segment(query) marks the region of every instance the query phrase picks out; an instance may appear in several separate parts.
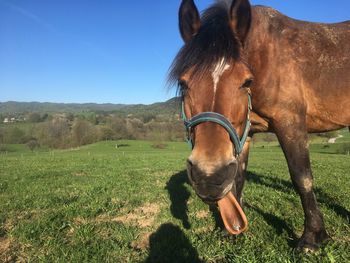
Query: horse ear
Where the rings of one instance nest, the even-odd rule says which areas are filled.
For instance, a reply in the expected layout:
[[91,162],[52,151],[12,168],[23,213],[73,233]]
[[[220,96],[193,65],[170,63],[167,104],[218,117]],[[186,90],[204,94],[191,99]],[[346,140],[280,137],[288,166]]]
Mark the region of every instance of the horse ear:
[[193,0],[183,0],[180,7],[179,12],[179,26],[181,35],[184,41],[187,42],[192,39],[192,38],[198,31],[200,27],[201,22],[200,21],[200,16],[198,10],[195,5]]
[[251,21],[251,6],[249,2],[249,0],[233,0],[230,10],[231,26],[232,28],[238,36],[243,45],[244,42],[250,27]]

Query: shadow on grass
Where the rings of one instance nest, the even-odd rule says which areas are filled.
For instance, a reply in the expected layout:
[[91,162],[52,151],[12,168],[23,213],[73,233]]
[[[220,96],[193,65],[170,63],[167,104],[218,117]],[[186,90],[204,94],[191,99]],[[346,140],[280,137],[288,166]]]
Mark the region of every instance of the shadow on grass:
[[[188,208],[187,204],[190,196],[191,195],[186,186],[190,184],[188,180],[186,171],[181,171],[180,173],[174,174],[168,182],[166,188],[169,192],[171,203],[170,209],[173,216],[182,221],[184,228],[189,229],[190,227],[189,219],[187,214]],[[253,210],[262,216],[266,222],[274,228],[275,228],[277,234],[281,234],[285,231],[289,235],[288,244],[291,247],[295,247],[297,243],[298,238],[291,227],[281,218],[270,213],[268,213],[257,207],[247,204],[246,207]],[[288,181],[267,176],[254,174],[255,173],[247,172],[247,181],[283,192],[293,194],[294,190],[292,183]],[[330,196],[321,189],[316,187],[315,193],[319,202],[323,203],[348,222],[350,218],[350,213],[347,209],[340,205]],[[224,226],[218,209],[216,206],[209,206],[217,228],[224,230]],[[157,249],[152,249],[156,251],[160,251],[157,245]],[[166,229],[160,229],[162,233]],[[188,240],[184,243],[189,244]],[[168,226],[164,228],[170,228],[169,224]],[[170,235],[171,229],[170,229],[168,234]],[[173,229],[178,227],[172,226]],[[156,240],[159,240],[158,236]],[[180,232],[182,231],[178,228]]]
[[[294,189],[293,184],[289,181],[284,180],[270,177],[262,175],[259,175],[249,172],[247,174],[247,180],[253,183],[265,186],[279,191],[284,192],[294,193]],[[343,218],[346,222],[350,223],[350,212],[344,207],[338,204],[336,200],[326,193],[320,188],[315,188],[314,191],[316,195],[318,202],[323,203],[335,212],[339,216]]]
[[[170,211],[174,217],[181,220],[184,228],[189,229],[191,226],[189,222],[189,219],[187,214],[188,208],[187,204],[191,194],[186,187],[186,185],[190,185],[190,183],[187,176],[187,172],[184,170],[172,176],[168,182],[166,188],[169,193],[171,202]],[[218,208],[214,205],[209,205],[209,208],[212,214],[212,216],[215,222],[215,227],[224,230],[224,225],[219,212]]]
[[172,215],[176,218],[181,220],[184,228],[189,229],[190,227],[189,219],[187,213],[188,209],[187,204],[189,198],[191,194],[186,187],[189,183],[186,171],[182,171],[174,175],[173,175],[167,183],[166,188],[168,190],[171,202],[170,210]]
[[215,227],[216,229],[220,229],[224,232],[222,232],[223,236],[229,236],[229,233],[227,232],[221,217],[220,212],[217,206],[215,205],[210,205],[209,208],[212,214],[212,216],[215,222]]
[[145,263],[158,262],[162,263],[165,262],[201,262],[199,258],[198,253],[192,245],[188,239],[179,227],[169,223],[160,226],[156,232],[151,235],[149,240],[150,246],[150,250],[149,255],[145,262]]
[[274,228],[275,228],[276,234],[281,235],[284,231],[288,233],[289,238],[287,242],[290,247],[296,247],[298,239],[298,238],[294,232],[291,227],[289,227],[287,223],[282,219],[270,213],[268,213],[257,207],[247,204],[246,205],[249,209],[253,210],[262,216],[267,223]]
[[117,148],[121,148],[130,147],[130,144],[116,144]]

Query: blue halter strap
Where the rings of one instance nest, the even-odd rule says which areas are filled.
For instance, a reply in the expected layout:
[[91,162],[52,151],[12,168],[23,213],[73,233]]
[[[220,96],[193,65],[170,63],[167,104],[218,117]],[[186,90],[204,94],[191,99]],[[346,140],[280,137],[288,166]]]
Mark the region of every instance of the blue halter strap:
[[187,134],[187,141],[193,150],[194,144],[191,134],[194,127],[202,123],[207,122],[211,122],[216,123],[223,127],[229,134],[231,141],[234,145],[237,157],[242,151],[248,136],[251,125],[250,117],[250,113],[252,109],[251,94],[250,90],[248,90],[248,105],[247,118],[244,132],[241,139],[229,120],[223,115],[215,112],[204,112],[197,115],[188,120],[185,113],[184,105],[184,101],[182,99],[182,119],[183,119]]

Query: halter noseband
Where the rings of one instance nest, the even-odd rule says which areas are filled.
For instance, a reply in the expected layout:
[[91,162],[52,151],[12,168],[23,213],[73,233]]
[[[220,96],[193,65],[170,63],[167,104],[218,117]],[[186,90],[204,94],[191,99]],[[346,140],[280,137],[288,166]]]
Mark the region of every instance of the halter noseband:
[[229,120],[223,115],[215,112],[204,112],[197,115],[188,120],[185,113],[184,104],[184,100],[182,100],[182,119],[183,119],[187,134],[187,141],[193,150],[194,144],[191,134],[194,127],[202,123],[207,122],[213,122],[218,124],[222,126],[229,134],[231,141],[234,145],[237,157],[242,152],[244,145],[247,139],[251,124],[250,117],[250,113],[252,109],[251,94],[250,90],[248,88],[248,105],[247,118],[244,132],[242,137],[240,140],[239,136]]

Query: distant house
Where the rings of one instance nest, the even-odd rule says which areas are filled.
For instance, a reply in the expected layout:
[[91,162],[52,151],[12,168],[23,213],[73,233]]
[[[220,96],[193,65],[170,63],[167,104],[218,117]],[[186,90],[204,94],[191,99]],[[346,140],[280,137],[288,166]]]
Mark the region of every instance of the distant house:
[[5,119],[4,117],[3,123],[7,124],[10,123],[14,123],[20,120],[15,119],[17,118],[11,117],[12,118],[7,117]]

